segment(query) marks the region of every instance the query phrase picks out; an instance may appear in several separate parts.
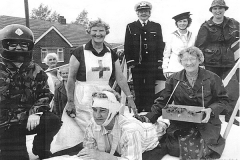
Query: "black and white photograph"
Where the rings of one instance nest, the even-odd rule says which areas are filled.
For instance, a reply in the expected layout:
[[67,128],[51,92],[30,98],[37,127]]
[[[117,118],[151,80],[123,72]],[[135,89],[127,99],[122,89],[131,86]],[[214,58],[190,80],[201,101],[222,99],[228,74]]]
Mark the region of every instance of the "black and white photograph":
[[240,18],[239,14],[240,0],[106,0],[2,0],[0,4],[0,160],[180,160],[240,160],[240,117],[239,82],[240,54],[239,45]]

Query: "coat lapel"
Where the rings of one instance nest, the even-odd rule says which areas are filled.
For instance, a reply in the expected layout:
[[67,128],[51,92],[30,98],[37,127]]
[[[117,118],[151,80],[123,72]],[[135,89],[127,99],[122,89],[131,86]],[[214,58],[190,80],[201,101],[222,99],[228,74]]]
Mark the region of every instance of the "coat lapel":
[[61,82],[58,89],[60,93],[67,96],[65,86],[64,88],[64,84],[62,80]]

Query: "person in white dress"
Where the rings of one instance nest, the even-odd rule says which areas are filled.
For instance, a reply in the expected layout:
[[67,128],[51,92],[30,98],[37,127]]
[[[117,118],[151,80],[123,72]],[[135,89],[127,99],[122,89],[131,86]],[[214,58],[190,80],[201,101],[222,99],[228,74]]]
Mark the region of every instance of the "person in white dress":
[[109,79],[115,78],[118,84],[123,91],[127,97],[129,109],[133,109],[133,113],[137,114],[136,107],[128,85],[127,81],[122,72],[118,58],[118,56],[109,48],[104,44],[105,35],[109,34],[109,25],[104,22],[100,19],[94,21],[90,21],[86,31],[91,36],[91,40],[86,44],[75,49],[72,53],[69,64],[69,75],[67,85],[67,93],[68,101],[65,108],[63,112],[62,118],[63,124],[57,136],[56,140],[56,144],[61,145],[63,150],[80,144],[83,140],[83,137],[87,127],[87,125],[92,117],[91,99],[93,92],[100,91],[104,88],[111,88],[109,85]]
[[163,63],[162,65],[164,76],[167,78],[172,74],[181,70],[184,69],[182,65],[178,62],[178,56],[179,52],[183,49],[194,45],[195,40],[195,36],[193,36],[193,33],[188,30],[188,28],[191,24],[192,20],[190,16],[191,15],[190,12],[184,12],[173,17],[173,18],[178,29],[172,33],[169,41],[167,42],[166,47],[164,52]]

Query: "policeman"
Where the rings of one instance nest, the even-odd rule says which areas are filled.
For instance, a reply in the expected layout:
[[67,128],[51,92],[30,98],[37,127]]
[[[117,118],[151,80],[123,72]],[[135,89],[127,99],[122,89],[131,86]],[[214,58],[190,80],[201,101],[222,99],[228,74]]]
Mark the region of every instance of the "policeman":
[[26,146],[26,135],[32,134],[36,134],[33,141],[33,153],[39,156],[40,159],[51,157],[50,146],[54,136],[58,131],[60,129],[61,123],[58,117],[49,111],[49,103],[53,96],[48,87],[47,80],[47,76],[40,66],[32,62],[32,53],[34,45],[34,37],[32,31],[23,25],[13,24],[5,27],[0,31],[0,38],[3,50],[0,55],[1,59],[0,64],[0,119],[2,124],[0,128],[0,160],[28,160],[29,158]]
[[136,98],[135,101],[139,112],[144,111],[150,111],[151,106],[154,102],[155,90],[155,82],[156,78],[160,76],[164,79],[163,75],[162,70],[158,69],[162,64],[163,52],[165,45],[163,41],[161,25],[152,21],[149,21],[149,17],[151,16],[152,5],[149,2],[143,1],[135,5],[135,10],[139,19],[138,20],[128,24],[126,28],[125,39],[124,50],[126,57],[128,67],[131,69],[133,80],[133,84]]

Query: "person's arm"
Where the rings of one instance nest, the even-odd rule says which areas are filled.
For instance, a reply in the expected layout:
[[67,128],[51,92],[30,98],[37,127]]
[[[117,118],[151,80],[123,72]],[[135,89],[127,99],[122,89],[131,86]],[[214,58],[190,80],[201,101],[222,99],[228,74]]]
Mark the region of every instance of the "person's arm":
[[215,116],[217,116],[227,107],[229,102],[229,98],[228,98],[226,89],[225,89],[221,79],[216,75],[214,75],[214,81],[213,79],[211,88],[213,89],[212,95],[216,95],[214,96],[215,98],[215,102],[211,104],[208,108],[211,108],[212,110],[212,114],[213,112]]
[[35,71],[37,74],[35,78],[36,84],[37,84],[35,90],[39,92],[35,92],[35,97],[38,97],[38,99],[35,99],[35,103],[34,104],[29,111],[29,115],[26,128],[30,131],[31,130],[32,130],[37,126],[38,126],[40,122],[40,118],[43,113],[49,111],[50,109],[49,103],[51,102],[53,95],[50,91],[49,88],[47,80],[48,76],[47,75],[40,67],[36,65],[34,73]]
[[165,47],[165,42],[163,42],[163,39],[161,26],[162,25],[158,24],[158,30],[157,28],[158,37],[157,44],[158,42],[156,56],[160,67],[162,67],[163,58],[163,54]]
[[120,143],[121,153],[121,157],[116,158],[119,160],[142,160],[142,151],[143,153],[141,141],[141,136],[138,131],[134,131],[128,132],[127,131],[122,135]]
[[207,42],[208,44],[208,32],[207,28],[203,25],[202,25],[199,30],[194,46],[198,47],[204,54],[204,50],[206,47]]
[[163,73],[166,78],[168,78],[167,73],[165,73],[169,70],[167,70],[169,63],[172,51],[172,41],[173,37],[171,34],[171,39],[166,43],[166,47],[163,54],[163,61],[162,65]]
[[221,79],[217,75],[213,75],[214,77],[214,78],[211,83],[212,94],[214,98],[214,102],[207,107],[202,110],[202,112],[205,112],[206,114],[205,118],[202,121],[202,123],[208,123],[211,116],[213,116],[218,117],[221,112],[228,106],[229,100],[228,98],[226,89],[225,89]]
[[74,55],[73,54],[70,58],[69,65],[69,74],[66,88],[68,101],[67,102],[66,107],[66,111],[70,117],[74,118],[76,115],[76,110],[74,102],[74,97],[75,85],[76,77],[80,64],[80,63]]
[[127,97],[129,109],[132,108],[135,115],[137,114],[136,106],[133,100],[133,96],[131,94],[127,81],[126,77],[123,75],[120,64],[120,63],[118,59],[115,63],[115,77],[118,84],[123,91]]
[[131,33],[132,32],[129,23],[126,28],[125,36],[124,47],[124,53],[126,57],[127,66],[132,68],[133,66],[134,68],[135,63],[136,63],[134,59],[133,45],[133,41]]
[[59,103],[58,104],[59,100],[59,96],[58,87],[55,88],[54,97],[54,102],[53,111],[52,109],[53,113],[54,113],[59,116],[60,116]]
[[94,132],[95,126],[93,124],[95,123],[90,122],[90,126],[89,124],[84,135],[83,143],[83,147],[85,147],[76,155],[79,157],[83,159],[87,159],[104,160],[117,160],[117,157],[114,156],[109,154],[110,153],[103,152],[98,150],[97,145],[98,147],[96,139],[97,137],[94,136]]
[[173,100],[173,98],[172,98],[169,100],[171,94],[173,90],[173,87],[175,87],[174,82],[172,76],[170,76],[166,81],[165,85],[165,89],[162,91],[160,95],[155,101],[151,108],[151,112],[147,113],[145,116],[151,123],[155,123],[157,120],[162,114],[162,108],[164,108],[168,100],[170,105]]

